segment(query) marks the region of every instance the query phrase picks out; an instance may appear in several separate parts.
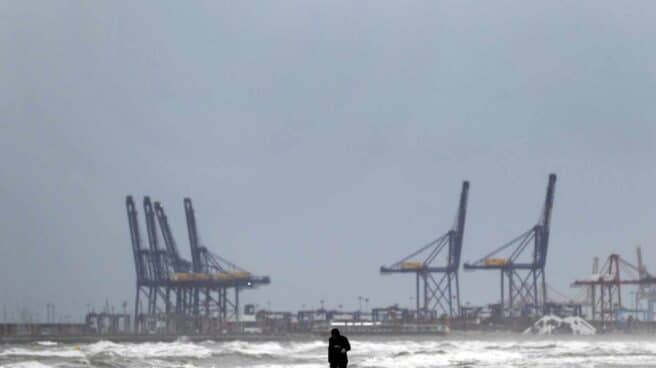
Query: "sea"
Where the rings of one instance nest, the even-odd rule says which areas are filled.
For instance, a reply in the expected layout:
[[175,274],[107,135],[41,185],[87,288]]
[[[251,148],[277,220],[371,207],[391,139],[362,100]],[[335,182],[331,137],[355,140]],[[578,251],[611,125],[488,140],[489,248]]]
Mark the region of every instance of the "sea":
[[[608,335],[584,337],[526,337],[522,335],[497,336],[496,335],[451,337],[403,336],[351,337],[352,351],[349,356],[349,367],[360,368],[480,367],[656,367],[656,337],[645,336],[637,337]],[[45,341],[16,345],[0,345],[0,368],[100,367],[107,368],[130,367],[194,368],[211,367],[304,368],[327,367],[327,342],[313,336],[306,339],[258,341],[240,341],[222,342],[212,341],[192,342],[183,338],[174,342],[118,343],[103,341],[87,344],[67,344]]]

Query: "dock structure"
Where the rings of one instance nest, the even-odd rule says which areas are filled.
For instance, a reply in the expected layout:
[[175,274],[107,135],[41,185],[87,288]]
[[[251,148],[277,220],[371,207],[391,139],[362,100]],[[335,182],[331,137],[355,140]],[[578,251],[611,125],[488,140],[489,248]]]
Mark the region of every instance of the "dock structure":
[[[383,266],[379,269],[381,274],[414,274],[416,279],[415,286],[415,299],[418,318],[435,318],[437,313],[455,317],[460,314],[460,298],[458,274],[463,242],[469,186],[469,181],[463,181],[455,225],[446,233],[422,247],[418,250],[398,261],[388,266]],[[444,260],[440,264],[439,260]]]
[[[152,203],[150,198],[146,196],[143,201],[148,247],[144,246],[139,225],[137,209],[132,196],[126,196],[126,207],[136,273],[136,290],[134,312],[134,333],[212,333],[221,330],[227,321],[239,321],[240,311],[240,291],[256,288],[270,283],[269,276],[256,276],[212,252],[200,242],[193,205],[189,198],[183,199],[191,253],[191,261],[184,259],[180,254],[162,205],[158,202]],[[147,307],[143,308],[141,301],[142,297],[147,301]],[[160,232],[165,246],[160,245]]]
[[[545,271],[549,241],[551,217],[555,193],[556,175],[550,173],[542,213],[538,223],[525,232],[481,258],[473,262],[464,264],[464,270],[498,270],[500,274],[500,305],[505,316],[510,317],[519,314],[529,314],[542,315],[547,301],[547,291]],[[526,252],[533,243],[532,252]],[[507,282],[507,286],[503,285]]]

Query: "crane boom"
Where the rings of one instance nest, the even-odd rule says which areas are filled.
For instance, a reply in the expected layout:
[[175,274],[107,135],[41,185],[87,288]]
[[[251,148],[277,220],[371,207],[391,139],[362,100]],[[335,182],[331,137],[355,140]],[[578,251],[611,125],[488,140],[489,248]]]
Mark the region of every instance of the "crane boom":
[[192,260],[192,271],[196,273],[204,272],[201,257],[201,251],[198,239],[198,235],[194,211],[192,203],[190,198],[185,198],[184,201],[185,213],[188,231]]
[[138,221],[138,214],[132,196],[126,196],[126,207],[133,253],[137,278],[137,283],[147,280],[148,276],[148,269],[144,259],[145,253],[141,245],[141,239]]
[[468,197],[469,185],[469,181],[463,181],[462,185],[456,226],[450,244],[452,249],[449,253],[449,262],[448,269],[455,272],[459,268],[460,264],[466,219],[466,214]]
[[168,277],[166,263],[166,253],[159,248],[159,241],[156,226],[154,213],[151,200],[148,196],[145,196],[143,201],[145,218],[146,218],[146,226],[150,252],[150,259],[154,274],[156,280],[164,280]]
[[551,216],[553,207],[556,178],[556,174],[550,174],[546,193],[545,200],[541,222],[540,222],[537,236],[538,244],[537,250],[539,251],[536,262],[540,267],[544,267],[546,263],[550,232],[550,228]]
[[191,269],[191,263],[181,257],[174,237],[173,236],[166,214],[160,202],[155,201],[154,204],[154,209],[162,235],[174,272],[178,273],[189,272]]

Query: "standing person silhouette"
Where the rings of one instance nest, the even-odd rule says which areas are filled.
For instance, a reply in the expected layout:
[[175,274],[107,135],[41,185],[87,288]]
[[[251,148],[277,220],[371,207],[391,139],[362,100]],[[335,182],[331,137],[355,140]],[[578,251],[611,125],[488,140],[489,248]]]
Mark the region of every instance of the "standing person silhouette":
[[331,336],[329,340],[328,353],[328,357],[329,363],[331,368],[346,368],[348,363],[347,352],[351,349],[349,341],[346,337],[341,335],[338,329],[335,328],[331,330]]

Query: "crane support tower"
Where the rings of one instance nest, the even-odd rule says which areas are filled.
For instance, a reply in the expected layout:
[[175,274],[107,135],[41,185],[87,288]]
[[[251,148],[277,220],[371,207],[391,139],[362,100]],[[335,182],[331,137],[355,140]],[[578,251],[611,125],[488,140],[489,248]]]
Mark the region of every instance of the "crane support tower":
[[[538,223],[527,231],[474,262],[464,264],[464,270],[500,270],[500,303],[505,316],[513,316],[519,308],[523,314],[531,311],[535,314],[540,315],[544,313],[544,307],[547,300],[547,290],[545,278],[545,270],[549,241],[551,216],[553,205],[556,180],[556,174],[549,174],[548,183],[542,213]],[[533,249],[530,259],[526,260],[522,256],[532,242]],[[509,254],[507,257],[501,257],[502,254]]]
[[[380,268],[381,274],[414,274],[416,281],[415,285],[417,318],[428,318],[435,313],[445,314],[451,317],[459,316],[460,307],[460,299],[458,273],[462,249],[469,185],[469,181],[463,181],[458,209],[455,224],[448,232],[395,263]],[[437,260],[443,257],[446,252],[446,264],[438,264]]]

